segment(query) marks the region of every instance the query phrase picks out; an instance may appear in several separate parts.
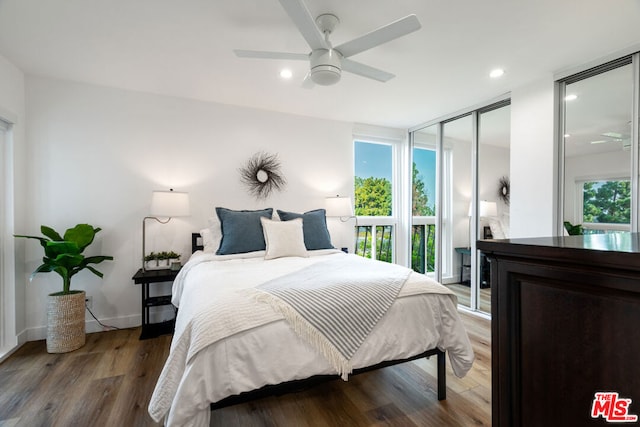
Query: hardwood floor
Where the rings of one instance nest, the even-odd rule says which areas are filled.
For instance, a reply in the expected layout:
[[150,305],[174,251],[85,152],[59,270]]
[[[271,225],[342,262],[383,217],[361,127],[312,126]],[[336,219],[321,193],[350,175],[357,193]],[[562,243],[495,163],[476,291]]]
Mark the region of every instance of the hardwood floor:
[[[139,342],[139,328],[89,334],[85,347],[68,354],[47,354],[44,341],[29,342],[0,365],[0,426],[156,426],[147,413],[147,406],[157,378],[168,353],[170,335]],[[491,426],[491,402],[490,321],[465,313],[461,313],[476,355],[474,366],[464,379],[455,377],[447,361],[447,400],[439,402],[436,397],[436,357],[406,363],[355,376],[347,382],[337,379],[300,392],[262,399],[213,411],[211,425],[222,426]]]
[[[451,284],[446,285],[449,289],[455,293],[458,298],[458,304],[466,307],[470,307],[471,303],[470,298],[471,290],[469,286],[459,283],[455,283]],[[479,292],[479,307],[480,311],[487,313],[491,313],[491,288],[481,288]]]

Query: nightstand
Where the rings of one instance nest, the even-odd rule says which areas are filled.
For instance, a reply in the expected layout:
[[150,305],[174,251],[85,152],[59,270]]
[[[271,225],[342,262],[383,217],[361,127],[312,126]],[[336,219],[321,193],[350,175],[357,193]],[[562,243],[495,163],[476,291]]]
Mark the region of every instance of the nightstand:
[[[458,247],[454,249],[460,256],[460,276],[459,283],[470,286],[470,280],[464,281],[464,272],[470,271],[471,265],[471,249],[467,247]],[[468,263],[465,265],[465,256],[469,257]]]
[[158,323],[150,323],[150,308],[160,306],[171,305],[171,301],[172,295],[150,296],[150,285],[157,283],[172,282],[178,274],[179,270],[162,269],[163,270],[145,270],[139,269],[132,278],[135,284],[141,284],[142,331],[140,336],[140,340],[156,337],[160,335],[173,333],[175,324],[175,318],[170,320]]

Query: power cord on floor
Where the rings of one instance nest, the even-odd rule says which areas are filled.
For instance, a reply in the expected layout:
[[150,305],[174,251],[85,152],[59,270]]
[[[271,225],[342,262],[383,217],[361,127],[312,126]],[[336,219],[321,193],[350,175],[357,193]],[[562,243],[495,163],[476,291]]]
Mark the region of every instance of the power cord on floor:
[[119,330],[120,328],[114,326],[108,325],[106,325],[99,321],[95,315],[94,315],[89,307],[87,302],[85,302],[85,305],[86,309],[90,314],[97,322],[97,323],[105,329],[112,330]]

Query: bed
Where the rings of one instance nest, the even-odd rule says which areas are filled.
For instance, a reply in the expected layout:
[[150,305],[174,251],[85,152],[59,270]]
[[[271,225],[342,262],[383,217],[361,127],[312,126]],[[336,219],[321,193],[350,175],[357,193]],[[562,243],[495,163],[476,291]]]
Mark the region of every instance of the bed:
[[[169,426],[208,426],[211,408],[300,381],[336,374],[344,379],[361,371],[422,357],[436,356],[438,360],[438,399],[446,398],[445,351],[456,376],[463,377],[471,367],[474,357],[466,332],[458,316],[456,297],[445,287],[427,277],[400,266],[367,259],[333,249],[326,226],[325,212],[320,209],[299,214],[269,209],[257,211],[234,211],[216,207],[217,216],[210,219],[210,226],[191,236],[194,252],[174,281],[172,302],[178,309],[175,331],[169,356],[157,383],[148,408],[152,418]],[[204,244],[196,244],[200,235]]]

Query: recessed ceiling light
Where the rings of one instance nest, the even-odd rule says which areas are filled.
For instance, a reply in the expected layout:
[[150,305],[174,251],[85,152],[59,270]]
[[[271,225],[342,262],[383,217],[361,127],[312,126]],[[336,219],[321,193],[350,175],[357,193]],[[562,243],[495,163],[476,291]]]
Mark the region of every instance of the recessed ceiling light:
[[506,72],[502,69],[495,69],[491,71],[489,75],[492,78],[498,78],[504,75],[505,73]]
[[571,135],[567,133],[568,134],[564,134],[564,138],[569,138]]
[[578,96],[574,94],[568,94],[570,95],[566,95],[564,99],[566,100],[564,101],[570,101],[574,100],[578,98]]
[[280,72],[280,77],[284,79],[289,79],[291,78],[293,74],[291,70],[289,69],[282,69]]
[[608,141],[602,140],[597,140],[595,141],[591,141],[590,144],[600,144],[605,143]]

